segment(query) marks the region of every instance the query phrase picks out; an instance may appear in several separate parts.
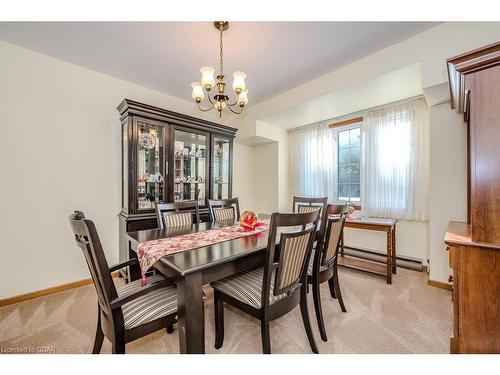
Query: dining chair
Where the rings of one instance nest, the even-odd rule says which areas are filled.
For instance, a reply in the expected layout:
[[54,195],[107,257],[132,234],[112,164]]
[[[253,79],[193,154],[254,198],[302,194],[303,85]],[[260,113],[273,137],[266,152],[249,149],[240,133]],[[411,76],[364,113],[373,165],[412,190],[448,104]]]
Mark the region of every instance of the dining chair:
[[212,200],[208,199],[208,204],[210,216],[212,222],[231,221],[239,220],[240,216],[240,210],[238,198],[230,198],[232,199]]
[[[322,311],[320,291],[320,285],[328,280],[331,297],[337,299],[343,312],[347,312],[342,297],[338,276],[338,254],[346,216],[346,211],[336,205],[329,205],[325,209],[322,216],[320,227],[318,234],[318,243],[315,250],[313,250],[308,269],[307,282],[312,286],[315,311],[321,337],[323,341],[327,342],[327,336]],[[334,213],[337,217],[331,217]]]
[[[363,208],[359,205],[358,205],[347,202],[348,203],[342,204],[328,204],[329,208],[328,209],[329,215],[337,214],[344,214],[347,219],[349,212],[349,205],[353,207],[356,211],[359,211]],[[340,256],[344,256],[343,252],[344,246],[344,233],[342,230],[340,241]]]
[[[214,290],[215,326],[216,333],[215,348],[219,349],[223,345],[224,335],[224,312],[223,301],[260,320],[261,326],[262,349],[264,354],[271,354],[269,322],[285,315],[299,305],[304,325],[311,349],[314,353],[318,351],[311,328],[307,306],[307,271],[313,243],[319,218],[319,210],[307,213],[287,214],[273,213],[271,216],[265,262],[263,267],[242,272],[211,283]],[[277,236],[279,236],[279,245],[275,245]]]
[[199,206],[197,199],[190,201],[169,203],[155,203],[155,208],[158,226],[159,229],[185,226],[191,226],[193,223],[198,225],[200,221]]
[[177,295],[176,286],[167,279],[160,275],[155,275],[149,278],[149,284],[145,287],[141,287],[141,280],[137,280],[121,286],[115,286],[111,273],[137,263],[137,257],[113,266],[109,267],[95,226],[93,221],[86,219],[83,213],[76,210],[69,218],[77,246],[81,248],[88,266],[98,296],[98,314],[95,338],[92,353],[96,354],[100,353],[104,337],[112,342],[112,353],[125,353],[125,344],[159,330],[166,328],[168,333],[173,332],[173,325],[176,321],[177,309]]
[[320,216],[323,211],[327,203],[328,197],[324,197],[314,198],[294,196],[293,199],[293,212],[303,213],[306,212],[310,212],[316,210],[320,207]]

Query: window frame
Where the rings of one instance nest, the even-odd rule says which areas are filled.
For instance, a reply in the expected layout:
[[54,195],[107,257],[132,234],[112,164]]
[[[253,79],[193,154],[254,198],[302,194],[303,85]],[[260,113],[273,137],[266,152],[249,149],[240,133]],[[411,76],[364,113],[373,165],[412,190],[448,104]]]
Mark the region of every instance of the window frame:
[[335,194],[335,198],[332,203],[341,205],[346,204],[349,200],[340,200],[339,197],[339,149],[340,151],[339,142],[339,132],[360,128],[360,140],[359,144],[360,152],[359,156],[360,158],[360,183],[359,181],[360,189],[360,194],[359,201],[350,201],[354,204],[362,206],[361,198],[362,194],[361,189],[362,189],[361,182],[361,156],[363,144],[362,143],[362,130],[363,120],[355,123],[341,126],[333,127],[331,130],[335,132],[334,136],[336,149],[336,162],[335,164],[336,170],[334,174]]

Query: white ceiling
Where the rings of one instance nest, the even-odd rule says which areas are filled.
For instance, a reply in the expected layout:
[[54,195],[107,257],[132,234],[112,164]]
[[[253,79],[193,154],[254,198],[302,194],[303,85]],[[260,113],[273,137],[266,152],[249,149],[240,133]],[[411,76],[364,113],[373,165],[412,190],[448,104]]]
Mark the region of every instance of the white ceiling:
[[[208,65],[218,68],[218,34],[210,22],[0,22],[0,39],[63,60],[154,89],[171,95],[190,100],[190,82],[200,79],[199,67]],[[388,46],[437,25],[432,22],[232,22],[229,29],[224,35],[224,70],[232,83],[232,72],[236,70],[246,70],[250,105],[262,101]]]
[[372,79],[311,100],[281,112],[273,114],[260,120],[269,124],[286,129],[294,128],[321,121],[340,117],[378,106],[423,94],[421,82],[421,73],[420,64],[414,64],[377,77]]

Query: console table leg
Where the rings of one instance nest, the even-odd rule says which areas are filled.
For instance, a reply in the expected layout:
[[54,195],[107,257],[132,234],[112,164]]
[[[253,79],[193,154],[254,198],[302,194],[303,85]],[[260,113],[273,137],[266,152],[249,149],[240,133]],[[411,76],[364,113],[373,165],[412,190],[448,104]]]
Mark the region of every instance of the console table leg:
[[392,284],[392,261],[393,257],[392,250],[392,230],[389,230],[386,232],[387,236],[387,276],[386,274],[387,280],[387,284]]
[[396,225],[394,225],[392,229],[392,273],[395,274],[397,273],[396,268],[397,270],[396,259]]

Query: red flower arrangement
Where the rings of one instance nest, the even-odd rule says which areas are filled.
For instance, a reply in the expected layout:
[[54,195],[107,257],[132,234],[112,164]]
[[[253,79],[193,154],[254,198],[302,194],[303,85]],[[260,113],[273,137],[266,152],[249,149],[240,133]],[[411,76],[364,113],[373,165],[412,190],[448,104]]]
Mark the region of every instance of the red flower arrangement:
[[244,231],[251,231],[255,230],[255,228],[264,224],[263,222],[259,221],[256,213],[251,211],[245,211],[241,216],[240,222],[240,226],[242,227]]

